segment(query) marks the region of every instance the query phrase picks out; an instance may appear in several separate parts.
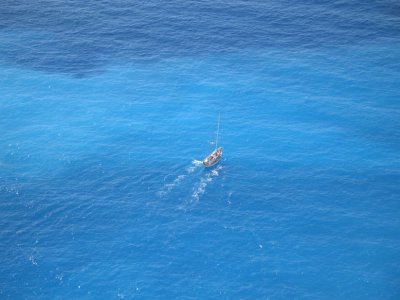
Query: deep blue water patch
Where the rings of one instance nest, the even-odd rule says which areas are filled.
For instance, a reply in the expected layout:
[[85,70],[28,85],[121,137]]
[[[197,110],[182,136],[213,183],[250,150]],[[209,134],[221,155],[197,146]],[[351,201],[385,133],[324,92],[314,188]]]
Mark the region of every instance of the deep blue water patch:
[[2,1],[2,8],[0,12],[0,57],[2,62],[9,65],[51,72],[69,74],[80,77],[103,71],[116,59],[123,61],[150,62],[170,57],[176,57],[238,52],[249,48],[266,49],[277,48],[299,50],[306,48],[335,47],[343,45],[368,43],[375,41],[397,40],[400,31],[399,24],[400,7],[396,1],[365,1],[361,3],[357,1],[250,1],[243,2],[221,1],[152,1],[140,2],[118,1],[49,1],[7,1]]

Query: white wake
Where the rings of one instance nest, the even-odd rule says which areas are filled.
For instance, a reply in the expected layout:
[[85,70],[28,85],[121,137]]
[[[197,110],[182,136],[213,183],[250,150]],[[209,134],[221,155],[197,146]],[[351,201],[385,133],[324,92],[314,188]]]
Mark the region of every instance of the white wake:
[[166,183],[163,187],[157,194],[160,196],[165,196],[178,187],[179,187],[187,176],[188,175],[192,173],[197,169],[202,166],[202,161],[197,160],[193,160],[189,166],[185,169],[184,173],[176,176],[173,180],[168,183]]
[[201,177],[199,182],[198,183],[195,187],[192,194],[192,199],[195,201],[199,201],[201,195],[203,195],[209,183],[211,183],[214,179],[214,178],[218,176],[220,171],[222,168],[221,164],[219,166],[210,172],[209,172]]

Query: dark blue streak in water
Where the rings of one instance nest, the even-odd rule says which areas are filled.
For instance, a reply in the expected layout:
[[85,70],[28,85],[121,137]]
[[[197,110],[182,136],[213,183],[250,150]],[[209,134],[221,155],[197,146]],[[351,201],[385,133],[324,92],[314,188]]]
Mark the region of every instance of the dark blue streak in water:
[[[394,1],[303,1],[192,1],[148,1],[144,4],[125,1],[2,1],[0,14],[0,299],[400,299],[400,107],[400,68],[399,5]],[[213,169],[204,171],[199,160],[211,151],[208,141],[213,139],[218,113],[221,112],[221,143],[225,150],[223,161]]]
[[279,48],[296,50],[319,47],[336,47],[340,45],[359,44],[383,39],[388,40],[396,39],[399,34],[399,25],[400,5],[395,1],[362,1],[273,1],[120,1],[34,1],[15,1],[3,0],[0,12],[0,28],[3,39],[0,49],[0,59],[7,64],[51,72],[66,73],[76,76],[88,75],[101,71],[116,58],[126,61],[151,61],[169,57],[193,56],[220,53],[239,52],[245,48]]

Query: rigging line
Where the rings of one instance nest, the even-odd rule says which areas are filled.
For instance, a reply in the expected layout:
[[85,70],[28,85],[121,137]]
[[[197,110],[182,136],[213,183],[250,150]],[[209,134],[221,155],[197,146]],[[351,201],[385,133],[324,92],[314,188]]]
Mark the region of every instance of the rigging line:
[[218,123],[217,129],[216,144],[216,150],[218,147],[218,140],[219,134],[220,120],[220,114],[219,112]]

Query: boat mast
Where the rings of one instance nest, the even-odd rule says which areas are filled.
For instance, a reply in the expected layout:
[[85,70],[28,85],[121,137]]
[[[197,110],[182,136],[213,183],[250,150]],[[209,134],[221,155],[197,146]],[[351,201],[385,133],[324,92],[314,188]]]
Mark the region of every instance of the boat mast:
[[219,113],[218,122],[217,130],[216,141],[216,150],[218,147],[218,140],[219,134],[220,120],[220,115]]

